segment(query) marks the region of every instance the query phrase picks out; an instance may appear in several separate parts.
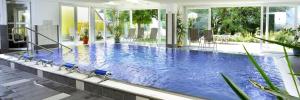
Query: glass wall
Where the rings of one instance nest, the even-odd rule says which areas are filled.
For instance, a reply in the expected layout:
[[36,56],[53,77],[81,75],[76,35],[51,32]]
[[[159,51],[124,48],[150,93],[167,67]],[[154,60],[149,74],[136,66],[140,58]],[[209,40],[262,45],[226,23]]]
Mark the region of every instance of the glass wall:
[[[114,21],[113,16],[115,12],[113,9],[106,9],[104,14],[105,20],[106,22],[110,23]],[[110,32],[108,28],[106,28],[105,32],[105,36],[104,37],[106,40],[106,42],[110,42],[113,43],[114,39],[113,41],[113,36],[111,32]]]
[[162,9],[158,10],[161,12],[159,12],[160,14],[159,17],[160,15],[160,20],[159,25],[160,23],[159,28],[160,28],[159,31],[159,40],[160,38],[159,44],[165,44],[166,42],[166,9]]
[[206,9],[189,9],[187,10],[188,26],[188,34],[189,38],[188,38],[190,42],[189,42],[190,44],[188,45],[193,45],[193,44],[195,42],[197,43],[195,44],[194,45],[198,45],[198,39],[200,39],[200,35],[203,35],[203,32],[206,30],[208,30],[208,13],[209,15],[208,11],[210,10]]
[[136,29],[136,35],[137,41],[135,42],[148,43],[157,43],[159,42],[158,38],[159,34],[159,23],[160,23],[158,19],[158,9],[147,9],[143,10],[135,10],[131,11],[134,13],[132,15],[133,19],[133,23]]
[[295,20],[295,8],[293,7],[270,7],[269,10],[269,29],[270,33],[272,31],[274,32],[279,31],[285,28],[293,28],[295,23],[294,24]]
[[80,41],[82,40],[84,36],[89,36],[89,8],[87,7],[77,7],[77,35]]
[[208,9],[189,9],[188,12],[188,26],[189,30],[193,29],[197,29],[199,31],[207,30],[208,28]]
[[128,36],[128,34],[130,26],[130,11],[126,10],[122,11],[119,11],[119,17],[120,15],[119,21],[120,25],[121,23],[123,27],[123,33],[124,31],[123,35],[123,38],[127,38]]
[[104,10],[102,9],[96,9],[95,16],[95,33],[96,41],[101,41],[105,39],[103,38],[105,34],[105,25],[104,18],[105,20],[104,15]]
[[[270,18],[265,18],[265,19],[267,23],[265,29],[269,31],[265,32],[270,34],[265,38],[275,40],[281,42],[290,44],[293,43],[295,34],[296,32],[294,31],[296,28],[297,23],[295,18],[296,16],[296,12],[295,14],[296,7],[290,6],[272,6],[268,8],[270,9],[269,10],[268,17]],[[267,11],[266,12],[267,14]]]
[[61,25],[62,41],[73,41],[75,37],[75,8],[71,6],[61,6]]

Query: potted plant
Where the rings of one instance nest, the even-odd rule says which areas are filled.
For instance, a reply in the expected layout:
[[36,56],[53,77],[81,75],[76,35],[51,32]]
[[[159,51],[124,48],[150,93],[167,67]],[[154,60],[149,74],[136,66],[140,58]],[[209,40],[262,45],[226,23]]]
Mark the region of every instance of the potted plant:
[[118,24],[115,28],[114,38],[115,42],[116,43],[120,43],[120,39],[122,35],[123,31],[123,28],[121,24]]
[[180,14],[178,10],[177,17],[177,30],[176,28],[177,36],[177,45],[178,47],[182,47],[184,43],[183,43],[186,31],[186,26],[185,28],[184,24],[182,20],[184,19],[180,16]]
[[83,44],[88,44],[89,39],[88,34],[88,29],[85,29],[84,32],[83,40]]

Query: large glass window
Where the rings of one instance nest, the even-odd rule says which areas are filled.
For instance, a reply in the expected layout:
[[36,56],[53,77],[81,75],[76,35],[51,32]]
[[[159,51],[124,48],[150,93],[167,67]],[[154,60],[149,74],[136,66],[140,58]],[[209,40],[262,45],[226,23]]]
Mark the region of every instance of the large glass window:
[[158,30],[159,26],[158,13],[158,9],[149,9],[145,10],[134,10],[133,13],[132,18],[133,16],[133,24],[135,24],[137,36],[136,37],[138,42],[155,43],[157,43],[159,41],[158,38]]
[[[116,11],[113,10],[115,9],[106,9],[105,12],[104,16],[105,14],[105,21],[107,21],[108,23],[112,23],[117,19],[113,19],[116,12]],[[105,32],[106,30],[104,38],[106,39],[106,42],[111,42],[112,44],[114,40],[113,39],[113,35],[109,30],[109,28],[106,28]]]
[[188,12],[188,25],[189,29],[196,29],[200,31],[203,30],[207,30],[208,28],[208,9],[189,9]]
[[160,11],[160,15],[158,16],[160,16],[160,20],[159,25],[160,23],[159,28],[160,28],[159,31],[159,36],[160,40],[159,44],[165,44],[166,42],[166,11],[167,10],[163,9],[158,10]]
[[272,39],[281,42],[287,43],[289,44],[293,42],[294,41],[294,37],[296,32],[294,30],[297,23],[295,20],[296,12],[295,14],[296,7],[282,6],[277,6],[271,7],[273,6],[269,7],[269,11],[268,16],[269,16],[269,20],[268,21],[266,17],[266,21],[267,23],[265,29],[268,30],[269,35],[268,35],[267,39]]
[[75,8],[70,6],[61,6],[61,23],[62,39],[64,41],[73,41],[75,37],[75,14],[74,16],[75,12]]
[[125,11],[119,11],[119,17],[120,15],[119,21],[120,25],[121,23],[123,27],[122,26],[123,29],[123,33],[124,31],[123,36],[124,38],[128,37],[128,34],[130,26],[130,14],[128,10],[123,10]]
[[[198,44],[200,37],[199,36],[206,30],[208,30],[208,9],[188,9],[187,13],[188,15],[187,14],[188,22],[188,30],[190,45],[199,45]],[[194,43],[194,42],[198,42],[195,44]]]
[[95,33],[96,41],[100,41],[105,39],[103,38],[105,34],[105,24],[104,19],[105,21],[104,14],[104,10],[100,9],[96,9],[95,16]]
[[279,31],[285,28],[292,28],[294,27],[295,17],[295,8],[293,7],[270,7],[269,10],[269,31],[273,31],[274,32]]
[[77,35],[80,41],[82,40],[84,36],[89,36],[89,8],[87,7],[77,7]]

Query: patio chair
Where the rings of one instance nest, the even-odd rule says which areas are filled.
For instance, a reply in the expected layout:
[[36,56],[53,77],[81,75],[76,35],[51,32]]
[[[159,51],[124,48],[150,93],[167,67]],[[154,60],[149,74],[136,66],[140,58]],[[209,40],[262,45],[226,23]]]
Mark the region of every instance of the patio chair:
[[189,46],[191,46],[191,43],[194,42],[198,42],[199,44],[199,48],[201,44],[200,38],[198,33],[198,29],[194,28],[190,29],[190,33],[189,31],[190,35],[189,34],[190,41]]
[[128,40],[131,41],[129,40],[133,41],[135,37],[135,33],[136,29],[134,28],[130,28],[129,31],[127,38],[127,40]]
[[207,44],[209,48],[212,43],[213,47],[213,48],[217,48],[217,44],[214,39],[213,37],[213,33],[212,30],[205,30],[204,34],[203,38],[204,36],[204,48]]
[[150,38],[151,42],[153,39],[156,43],[157,45],[157,40],[158,28],[151,28]]

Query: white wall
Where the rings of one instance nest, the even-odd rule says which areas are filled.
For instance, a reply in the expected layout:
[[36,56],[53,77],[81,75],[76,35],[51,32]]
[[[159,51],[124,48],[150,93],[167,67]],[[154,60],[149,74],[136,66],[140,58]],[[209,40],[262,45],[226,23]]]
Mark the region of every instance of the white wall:
[[6,0],[0,0],[0,25],[6,25],[7,23],[7,14],[6,11],[7,13],[6,8]]
[[52,21],[52,24],[55,25],[59,25],[59,4],[58,0],[31,0],[31,6],[32,10],[31,11],[32,15],[31,13],[32,19],[32,25],[42,25],[45,20],[48,21]]
[[[32,28],[34,28],[34,25],[38,25],[38,31],[42,34],[52,39],[57,41],[57,30],[56,25],[59,25],[60,21],[58,20],[60,19],[59,14],[60,11],[59,6],[60,5],[58,1],[59,0],[31,0],[31,10],[32,26],[33,24]],[[56,44],[56,43],[45,38],[41,36],[38,36],[38,43],[39,45]],[[34,38],[33,40],[35,40]]]

